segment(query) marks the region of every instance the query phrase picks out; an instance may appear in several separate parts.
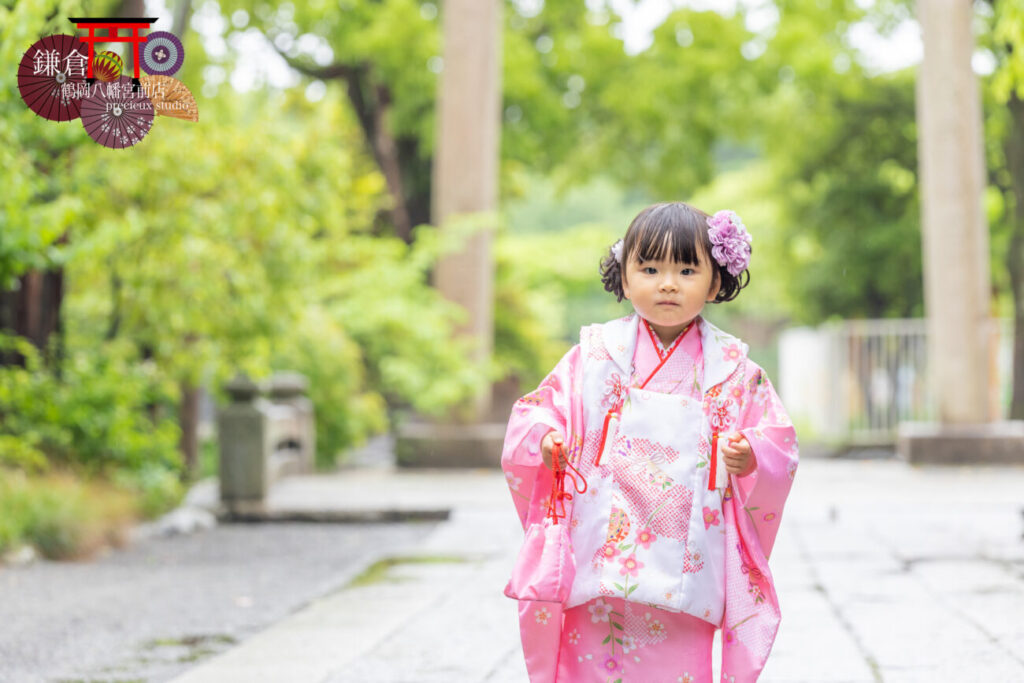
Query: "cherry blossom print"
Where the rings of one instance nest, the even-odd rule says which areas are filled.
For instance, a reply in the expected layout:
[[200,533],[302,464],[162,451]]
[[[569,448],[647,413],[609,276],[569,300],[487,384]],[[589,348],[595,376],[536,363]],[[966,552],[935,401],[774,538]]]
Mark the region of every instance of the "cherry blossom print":
[[724,628],[722,633],[723,643],[727,646],[733,646],[737,641],[737,637],[735,629],[731,628]]
[[622,673],[622,666],[620,660],[611,655],[607,655],[604,660],[603,665],[604,670],[608,673]]
[[654,637],[658,637],[664,635],[666,631],[664,624],[659,620],[654,620],[650,621],[648,625],[648,631],[650,636]]
[[657,539],[657,537],[650,528],[645,528],[638,531],[636,539],[637,544],[641,546],[645,549],[650,549],[650,545]]
[[743,353],[739,345],[737,344],[731,344],[723,349],[723,360],[730,362],[736,362],[742,359]]
[[609,541],[602,545],[595,554],[593,561],[594,567],[599,567],[604,563],[614,559],[622,553],[615,543]]
[[579,644],[580,638],[580,634],[578,629],[573,629],[568,635],[567,639],[570,644],[575,645]]
[[545,606],[539,609],[534,612],[536,623],[546,625],[551,616],[551,614]]
[[718,526],[720,523],[719,514],[719,510],[713,510],[706,506],[703,509],[703,518],[706,530],[713,526]]
[[509,471],[506,474],[507,483],[511,490],[518,491],[520,486],[522,482],[522,478],[515,476],[513,472]]
[[598,597],[588,609],[591,614],[591,620],[595,623],[609,621],[609,616],[611,612],[611,606],[603,600]]
[[704,566],[703,558],[701,552],[692,552],[688,546],[684,555],[684,561],[682,573],[687,574],[699,572]]
[[620,559],[621,568],[619,573],[623,575],[628,575],[634,578],[638,578],[638,570],[643,568],[645,565],[635,558],[635,553],[632,553],[626,557]]

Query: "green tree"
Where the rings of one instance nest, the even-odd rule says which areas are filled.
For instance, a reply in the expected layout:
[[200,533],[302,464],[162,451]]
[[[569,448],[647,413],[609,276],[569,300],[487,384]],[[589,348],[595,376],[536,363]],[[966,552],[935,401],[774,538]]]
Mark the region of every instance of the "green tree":
[[[116,362],[103,364],[112,379],[125,362],[148,368],[164,399],[125,400],[124,406],[149,404],[155,426],[178,420],[187,465],[194,468],[194,393],[201,381],[215,386],[239,369],[261,376],[284,363],[315,376],[313,393],[318,415],[320,462],[331,463],[339,450],[384,427],[388,410],[409,406],[436,414],[470,393],[483,379],[466,366],[464,345],[448,341],[461,314],[425,284],[433,260],[450,245],[435,237],[413,247],[375,230],[375,219],[387,202],[386,184],[374,160],[364,153],[358,122],[335,94],[314,105],[298,91],[261,90],[246,96],[203,96],[204,74],[213,63],[194,34],[184,36],[188,58],[179,78],[196,91],[201,115],[198,125],[160,117],[147,137],[134,148],[121,154],[91,143],[78,121],[58,125],[41,120],[26,109],[14,86],[4,89],[0,134],[10,165],[3,166],[3,184],[15,190],[3,215],[0,260],[7,282],[33,267],[60,263],[69,285],[65,304],[53,312],[66,324],[68,356],[92,366],[116,346]],[[36,36],[65,30],[66,15],[81,12],[71,2],[43,9],[19,3],[1,8],[4,62],[13,65]],[[13,374],[5,405],[16,406],[35,382],[75,392],[61,383],[57,369],[36,365],[30,378]],[[0,422],[5,434],[41,434],[66,418],[51,409],[35,411],[33,424]],[[62,440],[31,437],[46,453],[55,453]],[[113,402],[93,401],[98,422]],[[100,461],[116,450],[112,447],[87,456]]]
[[1003,255],[1002,265],[1008,276],[1014,323],[1013,377],[1010,410],[1010,419],[1024,419],[1024,5],[1018,0],[991,0],[977,5],[982,23],[988,30],[982,32],[982,46],[990,51],[996,61],[996,69],[985,82],[984,95],[986,103],[986,144],[990,187],[995,190],[988,218],[993,224],[993,244],[995,252]]

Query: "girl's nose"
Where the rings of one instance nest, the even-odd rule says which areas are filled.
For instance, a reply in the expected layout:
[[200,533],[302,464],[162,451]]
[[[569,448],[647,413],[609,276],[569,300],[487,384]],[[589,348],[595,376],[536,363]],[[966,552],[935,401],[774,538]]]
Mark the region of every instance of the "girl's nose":
[[660,289],[664,291],[677,291],[677,286],[675,280],[671,277],[667,277],[661,280]]

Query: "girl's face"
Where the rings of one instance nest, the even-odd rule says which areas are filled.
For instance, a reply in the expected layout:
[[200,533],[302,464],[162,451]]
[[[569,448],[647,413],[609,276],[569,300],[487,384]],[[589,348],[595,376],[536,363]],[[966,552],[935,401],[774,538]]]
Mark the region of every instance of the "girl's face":
[[705,252],[701,249],[698,264],[676,262],[669,260],[641,261],[635,252],[628,258],[622,284],[625,297],[630,300],[638,314],[649,322],[664,344],[671,342],[685,326],[701,312],[706,302],[713,301],[720,288],[716,271]]

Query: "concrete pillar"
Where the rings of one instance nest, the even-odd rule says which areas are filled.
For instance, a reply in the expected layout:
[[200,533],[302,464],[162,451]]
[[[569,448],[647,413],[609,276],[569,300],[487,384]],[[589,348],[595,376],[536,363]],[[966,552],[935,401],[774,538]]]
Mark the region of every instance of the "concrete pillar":
[[277,475],[300,474],[313,474],[316,466],[316,434],[315,415],[312,401],[308,397],[310,381],[301,373],[290,371],[279,371],[272,375],[267,385],[269,400],[272,406],[287,408],[287,418],[276,423],[270,422],[271,443],[277,446],[282,438],[289,440],[294,444],[291,455],[284,459]]
[[231,397],[231,403],[218,411],[217,422],[219,449],[219,478],[220,498],[227,516],[263,510],[269,484],[269,476],[267,465],[270,459],[271,444],[267,438],[268,422],[265,409],[258,398],[260,388],[247,377],[240,375],[229,382],[226,389]]
[[991,318],[988,232],[982,201],[985,178],[980,91],[970,63],[975,44],[972,33],[972,3],[968,0],[922,0],[915,4],[923,35],[924,55],[917,82],[917,112],[922,208],[922,230],[930,387],[937,401],[938,423],[904,423],[899,426],[898,451],[909,462],[969,463],[974,462],[1024,462],[1024,422],[994,422],[990,360],[992,337],[995,331]]
[[985,178],[980,94],[977,80],[970,65],[975,43],[972,34],[972,4],[967,0],[930,0],[916,4],[924,40],[924,57],[917,82],[917,111],[922,202],[925,299],[928,320],[930,379],[938,400],[939,421],[950,424],[986,423],[996,417],[990,413],[990,380],[989,365],[991,318],[988,231],[982,201]]
[[[444,39],[443,64],[438,104],[437,141],[433,170],[432,221],[443,229],[447,220],[458,215],[497,210],[500,139],[501,65],[501,0],[445,0],[442,10]],[[463,306],[469,314],[468,323],[461,332],[472,336],[478,343],[475,361],[487,363],[493,347],[493,295],[494,266],[492,253],[493,229],[487,229],[471,238],[462,250],[443,258],[435,272],[435,285],[445,297]],[[482,419],[490,410],[490,390],[479,395],[472,412],[475,419]]]

